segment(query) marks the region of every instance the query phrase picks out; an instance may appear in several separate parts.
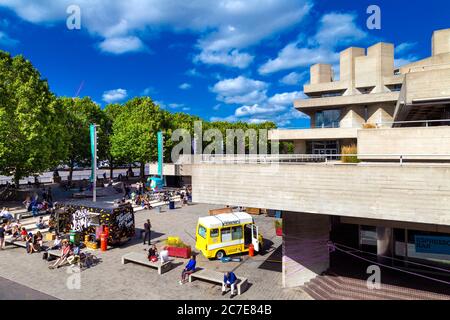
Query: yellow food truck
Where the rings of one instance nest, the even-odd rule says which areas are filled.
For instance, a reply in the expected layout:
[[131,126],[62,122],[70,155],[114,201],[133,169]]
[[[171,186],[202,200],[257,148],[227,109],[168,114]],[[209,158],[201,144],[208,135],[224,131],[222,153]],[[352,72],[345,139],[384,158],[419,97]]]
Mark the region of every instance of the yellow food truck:
[[253,244],[255,253],[259,251],[263,248],[263,237],[258,233],[258,228],[255,224],[252,216],[244,212],[230,213],[204,217],[199,218],[196,233],[196,249],[202,252],[205,257],[221,259],[225,256],[249,251],[250,244]]

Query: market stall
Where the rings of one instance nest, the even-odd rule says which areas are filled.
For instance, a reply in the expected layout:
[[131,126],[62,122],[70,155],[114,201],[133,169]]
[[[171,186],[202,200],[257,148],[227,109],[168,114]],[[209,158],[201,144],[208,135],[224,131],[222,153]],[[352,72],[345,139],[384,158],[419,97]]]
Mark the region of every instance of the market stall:
[[110,205],[106,203],[100,203],[89,201],[74,201],[70,202],[62,203],[56,205],[57,233],[69,235],[78,238],[73,241],[82,241],[87,238],[90,241],[100,241],[101,235],[106,234],[108,244],[115,245],[123,243],[132,238],[135,234],[135,222],[133,209],[131,204],[115,205]]

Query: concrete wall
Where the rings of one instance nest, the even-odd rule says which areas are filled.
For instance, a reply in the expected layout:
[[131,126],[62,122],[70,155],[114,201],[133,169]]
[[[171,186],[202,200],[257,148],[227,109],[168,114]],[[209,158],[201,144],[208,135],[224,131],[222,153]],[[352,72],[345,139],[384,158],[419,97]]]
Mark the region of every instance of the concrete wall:
[[444,53],[449,53],[450,51],[450,29],[446,29],[442,30],[438,30],[433,33],[432,40],[432,55],[436,55]]
[[327,245],[327,241],[329,240],[330,224],[329,216],[292,212],[283,212],[283,266],[282,279],[283,287],[292,287],[301,286],[329,268],[329,253]]
[[272,140],[277,139],[281,141],[294,140],[309,140],[332,139],[357,138],[357,128],[318,128],[316,129],[305,129],[283,130],[278,129],[274,130],[270,130],[268,135],[268,139]]
[[409,164],[402,166],[390,164],[343,165],[309,164],[267,164],[241,164],[237,165],[225,164],[201,164],[193,166],[193,201],[198,202],[225,205],[233,205],[332,215],[446,225],[450,225],[450,166]]
[[[424,127],[373,129],[358,130],[358,153],[363,155],[358,157],[363,160],[372,159],[399,159],[399,155],[420,155],[412,157],[405,157],[405,159],[424,160],[450,160],[450,126],[444,126],[442,127]],[[383,156],[378,155],[383,154]]]

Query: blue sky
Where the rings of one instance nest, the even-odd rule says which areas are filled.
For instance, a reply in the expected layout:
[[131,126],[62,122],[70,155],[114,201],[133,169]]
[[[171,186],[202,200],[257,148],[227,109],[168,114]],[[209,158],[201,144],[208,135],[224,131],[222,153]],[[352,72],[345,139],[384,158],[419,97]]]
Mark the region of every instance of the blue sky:
[[[303,84],[309,81],[309,65],[320,62],[333,64],[338,75],[339,51],[351,45],[365,47],[380,41],[397,44],[396,63],[401,65],[430,55],[432,30],[450,28],[450,5],[448,1],[432,0],[427,1],[303,0],[200,0],[186,1],[164,0],[132,0],[126,1],[108,0],[0,0],[0,49],[27,56],[49,82],[53,92],[62,96],[75,96],[81,87],[79,96],[89,96],[103,107],[109,102],[122,102],[135,96],[148,95],[168,110],[188,112],[209,120],[247,121],[252,122],[270,120],[282,127],[308,127],[309,121],[307,117],[293,109],[292,100],[301,97]],[[370,30],[366,27],[367,7],[374,4],[381,8],[381,30]],[[81,11],[81,30],[69,30],[66,25],[68,6],[77,4]]]

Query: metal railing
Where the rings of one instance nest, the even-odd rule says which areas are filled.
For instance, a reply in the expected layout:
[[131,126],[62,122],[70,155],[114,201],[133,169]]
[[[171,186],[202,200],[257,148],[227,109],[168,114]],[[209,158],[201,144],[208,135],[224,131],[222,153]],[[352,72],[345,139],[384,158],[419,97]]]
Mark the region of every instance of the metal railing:
[[436,123],[449,123],[450,126],[450,119],[441,119],[439,120],[426,120],[406,121],[402,121],[382,122],[378,122],[377,121],[376,126],[379,127],[383,125],[390,125],[392,126],[396,124],[415,124],[419,123],[421,124],[425,124],[425,127],[429,127],[429,124]]
[[441,160],[450,161],[450,154],[296,154],[284,155],[281,154],[277,155],[201,155],[201,163],[218,164],[261,164],[280,163],[285,164],[306,163],[310,162],[331,164],[352,163],[351,161],[347,162],[342,161],[342,157],[349,158],[354,158],[355,162],[361,162],[365,159],[387,160],[394,161],[393,163],[402,165],[405,161],[432,160]]

